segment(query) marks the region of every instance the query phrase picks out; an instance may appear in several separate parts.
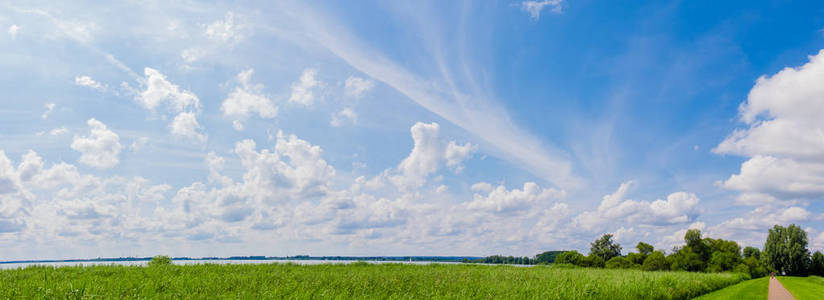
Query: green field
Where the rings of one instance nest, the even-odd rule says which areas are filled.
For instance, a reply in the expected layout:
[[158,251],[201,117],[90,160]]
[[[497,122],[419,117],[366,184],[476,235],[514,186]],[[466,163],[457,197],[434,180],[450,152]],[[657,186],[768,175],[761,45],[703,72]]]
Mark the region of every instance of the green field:
[[717,299],[721,300],[728,299],[734,300],[749,299],[759,300],[760,299],[767,299],[769,284],[769,277],[763,277],[758,279],[748,280],[702,296],[696,299],[704,300]]
[[301,266],[291,264],[152,266],[36,267],[0,271],[0,298],[87,298],[91,297],[128,298],[160,297],[167,298],[362,298],[378,299],[419,298],[485,299],[492,298],[525,299],[687,299],[738,283],[746,279],[743,275],[676,272],[647,272],[636,270],[615,270],[543,266],[529,267],[434,264],[430,265],[376,264],[357,263],[348,265],[330,264]]
[[810,299],[821,300],[824,296],[824,278],[816,276],[802,277],[795,277],[783,276],[778,278],[782,285],[798,300],[805,300]]

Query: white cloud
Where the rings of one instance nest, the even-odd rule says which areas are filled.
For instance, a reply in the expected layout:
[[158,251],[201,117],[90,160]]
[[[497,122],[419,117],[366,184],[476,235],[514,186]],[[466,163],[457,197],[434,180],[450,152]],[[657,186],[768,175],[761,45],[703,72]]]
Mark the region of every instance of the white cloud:
[[810,61],[799,68],[786,68],[771,77],[765,76],[760,77],[750,92],[747,101],[740,106],[740,119],[750,127],[743,129],[737,129],[714,149],[714,153],[739,155],[751,158],[742,164],[740,173],[733,175],[721,184],[726,188],[742,192],[738,202],[754,204],[768,202],[772,200],[785,200],[795,198],[824,196],[824,140],[821,135],[824,130],[824,119],[820,118],[824,111],[824,86],[819,84],[824,75],[824,49],[815,56],[810,56]]
[[76,76],[75,79],[75,83],[76,85],[88,87],[97,90],[101,91],[105,90],[105,86],[94,80],[89,76],[84,75],[82,76]]
[[[375,49],[340,24],[330,21],[331,19],[310,9],[298,6],[292,6],[288,8],[301,11],[304,17],[292,20],[303,25],[307,31],[298,34],[312,37],[321,45],[356,69],[374,79],[380,81],[397,90],[422,107],[455,124],[480,138],[483,143],[489,144],[491,153],[516,165],[560,187],[567,188],[581,187],[581,180],[573,174],[570,160],[564,152],[551,146],[514,124],[506,109],[495,100],[495,96],[484,92],[486,89],[476,83],[484,81],[471,78],[471,74],[483,73],[483,69],[472,72],[471,65],[459,64],[455,69],[460,71],[453,73],[445,63],[449,61],[440,50],[424,54],[423,59],[432,58],[432,64],[441,68],[438,76],[427,77],[423,75],[414,73]],[[420,42],[440,40],[443,36],[425,36]],[[436,45],[428,44],[432,49],[445,50]],[[455,54],[457,58],[465,55],[460,52]]]
[[345,82],[345,94],[354,97],[360,97],[367,92],[374,88],[375,85],[373,81],[366,79],[354,76],[350,76]]
[[60,128],[55,128],[50,131],[49,132],[50,135],[55,136],[63,134],[68,132],[68,129],[64,127],[58,127]]
[[699,199],[696,195],[684,192],[678,192],[668,195],[666,200],[645,201],[625,200],[626,195],[634,183],[630,181],[622,184],[615,193],[604,196],[597,210],[583,212],[575,218],[575,224],[586,230],[601,230],[603,225],[626,223],[659,226],[688,223],[696,219],[699,213],[698,207]]
[[220,110],[227,116],[238,118],[233,121],[233,127],[238,131],[243,130],[242,121],[249,117],[249,115],[257,113],[262,118],[272,118],[276,116],[278,112],[278,108],[273,103],[273,101],[266,97],[262,91],[264,87],[262,84],[251,84],[250,80],[254,70],[248,69],[238,74],[237,79],[241,86],[236,87],[223,102]]
[[70,148],[82,153],[78,161],[89,166],[102,169],[111,168],[119,163],[119,154],[122,147],[119,141],[119,136],[107,128],[105,124],[93,118],[87,122],[90,128],[90,135],[83,137],[75,136]]
[[289,100],[290,103],[295,103],[307,106],[312,105],[315,99],[315,95],[314,90],[322,86],[324,84],[316,79],[317,71],[314,69],[305,69],[297,82],[292,84],[292,91]]
[[172,134],[197,140],[203,142],[207,139],[205,135],[199,132],[201,128],[197,121],[194,113],[188,112],[180,112],[174,119],[170,125],[171,131]]
[[347,124],[357,124],[357,115],[353,109],[346,107],[339,112],[331,114],[331,118],[330,125],[334,127],[339,127],[343,126]]
[[446,145],[440,137],[440,126],[436,123],[428,124],[419,122],[414,125],[410,129],[414,144],[412,151],[397,167],[402,176],[393,176],[391,179],[395,184],[408,187],[420,187],[426,182],[426,178],[431,174],[439,170],[444,163],[458,171],[462,168],[461,163],[468,158],[471,153],[474,146],[468,143],[462,146],[458,145],[453,141]]
[[820,217],[802,207],[794,206],[784,207],[772,205],[767,205],[758,207],[741,217],[732,218],[711,227],[707,231],[711,236],[736,240],[746,245],[762,245],[766,237],[769,229],[777,224],[784,226],[790,225],[812,220]]
[[533,182],[526,182],[521,190],[516,189],[508,190],[503,186],[499,186],[486,195],[474,194],[472,201],[466,204],[467,209],[480,210],[501,215],[509,215],[526,211],[530,211],[537,202],[546,202],[559,199],[565,197],[565,193],[554,189],[543,189]]
[[21,27],[15,24],[12,24],[8,29],[7,31],[9,35],[10,35],[12,40],[15,40],[18,32],[19,31]]
[[521,10],[528,12],[533,19],[539,19],[542,11],[547,7],[554,13],[562,13],[562,4],[565,0],[543,0],[541,1],[523,1],[521,4]]
[[205,34],[211,39],[225,43],[230,43],[239,40],[241,37],[241,32],[244,26],[241,24],[235,24],[234,19],[234,14],[231,12],[227,12],[223,20],[218,20],[205,27]]
[[176,85],[168,81],[165,75],[154,69],[146,67],[144,68],[145,82],[145,89],[138,95],[137,100],[146,108],[150,110],[154,110],[164,103],[168,104],[171,111],[176,112],[180,112],[189,109],[197,110],[201,106],[198,97],[193,93],[186,90],[182,90]]
[[55,109],[56,105],[55,103],[46,103],[45,106],[46,110],[41,116],[42,119],[47,119],[48,117],[53,111]]

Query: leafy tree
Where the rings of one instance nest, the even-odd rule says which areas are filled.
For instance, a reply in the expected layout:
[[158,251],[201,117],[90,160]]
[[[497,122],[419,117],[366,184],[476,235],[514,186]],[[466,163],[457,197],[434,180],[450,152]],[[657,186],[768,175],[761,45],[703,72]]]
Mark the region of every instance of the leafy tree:
[[635,264],[639,265],[643,264],[643,262],[646,258],[648,256],[638,253],[628,253],[626,257],[626,259]]
[[812,256],[810,267],[810,275],[824,276],[824,255],[820,251],[816,251]]
[[617,256],[610,259],[610,260],[605,263],[605,267],[609,269],[628,269],[636,267],[637,265],[626,258],[619,256]]
[[604,268],[605,264],[605,262],[601,257],[596,255],[590,254],[590,255],[583,258],[581,266],[587,267],[598,268]]
[[793,224],[787,227],[776,225],[770,230],[766,241],[762,255],[767,266],[786,275],[804,275],[810,263],[810,254],[807,248],[808,241],[806,232],[797,225]]
[[740,264],[739,264],[733,268],[733,272],[738,273],[748,274],[752,279],[750,267],[743,263]]
[[601,238],[591,243],[590,255],[594,255],[600,257],[603,261],[607,261],[613,257],[620,256],[622,248],[619,244],[613,241],[613,234],[604,234]]
[[560,264],[582,265],[583,259],[584,261],[584,256],[576,251],[568,251],[558,255],[556,258],[555,263]]
[[663,252],[659,251],[653,251],[644,261],[642,267],[643,270],[647,271],[651,271],[668,270],[670,267],[667,261]]
[[667,262],[670,264],[671,270],[692,271],[696,272],[704,270],[705,262],[701,258],[701,256],[694,251],[690,246],[684,246],[674,253],[667,257]]
[[564,253],[566,251],[547,251],[536,255],[535,259],[535,263],[537,264],[544,263],[554,263],[557,258],[560,254]]
[[748,266],[750,272],[751,278],[758,278],[766,276],[769,272],[763,265],[760,260],[756,259],[753,255],[748,258],[744,259],[743,263]]
[[741,263],[741,257],[736,253],[717,251],[719,252],[713,252],[709,263],[707,266],[707,270],[711,272],[722,272],[731,270]]
[[740,254],[741,250],[740,246],[736,242],[720,239],[714,239],[706,238],[704,240],[706,245],[708,245],[711,254],[710,259],[707,265],[707,271],[714,272],[718,272],[731,271],[742,262]]
[[163,255],[158,255],[154,257],[148,262],[148,266],[158,266],[171,265],[172,263],[171,258],[167,256]]
[[636,246],[636,250],[637,249],[639,254],[643,255],[645,258],[649,255],[654,251],[654,247],[651,245],[643,242],[639,242]]
[[757,260],[759,260],[761,255],[761,251],[757,248],[749,246],[743,249],[743,255],[744,259],[748,258],[753,257]]
[[[709,239],[702,239],[701,235],[701,231],[697,229],[689,229],[686,233],[684,238],[687,245],[693,253],[697,254],[702,262],[708,262],[711,257],[711,249],[709,245],[708,246]],[[703,270],[703,264],[702,267]]]

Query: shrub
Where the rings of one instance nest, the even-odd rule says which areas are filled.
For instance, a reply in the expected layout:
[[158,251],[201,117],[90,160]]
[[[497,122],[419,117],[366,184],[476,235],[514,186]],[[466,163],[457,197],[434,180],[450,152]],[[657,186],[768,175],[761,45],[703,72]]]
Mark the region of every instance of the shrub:
[[568,251],[558,255],[555,260],[555,263],[560,264],[569,264],[581,266],[584,256],[576,251]]
[[659,251],[654,251],[643,261],[642,269],[646,271],[654,271],[669,270],[669,266],[663,252]]
[[148,266],[158,266],[171,265],[172,263],[171,258],[167,256],[163,255],[158,255],[154,257],[148,262]]
[[605,263],[604,259],[597,255],[591,254],[590,255],[583,258],[582,262],[582,266],[587,267],[600,268],[604,268],[605,264]]
[[634,267],[635,265],[634,263],[630,261],[626,258],[618,256],[619,257],[614,257],[607,261],[605,265],[607,269],[629,269]]

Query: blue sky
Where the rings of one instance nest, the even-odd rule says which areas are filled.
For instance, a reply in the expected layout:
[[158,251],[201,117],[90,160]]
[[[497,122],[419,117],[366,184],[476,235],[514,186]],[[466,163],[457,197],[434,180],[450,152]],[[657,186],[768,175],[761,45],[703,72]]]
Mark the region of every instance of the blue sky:
[[608,2],[553,0],[546,1],[354,2],[350,1],[217,3],[123,2],[104,7],[97,4],[4,3],[0,12],[0,89],[0,242],[2,259],[169,255],[530,255],[550,249],[585,249],[602,233],[613,233],[626,250],[642,240],[666,251],[680,244],[687,228],[700,228],[708,235],[760,247],[772,224],[800,224],[809,233],[811,249],[824,249],[824,146],[820,116],[824,111],[824,6],[814,1],[752,1],[745,4],[702,1]]

